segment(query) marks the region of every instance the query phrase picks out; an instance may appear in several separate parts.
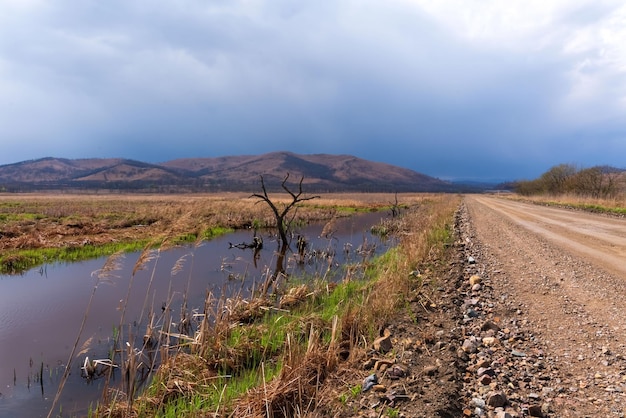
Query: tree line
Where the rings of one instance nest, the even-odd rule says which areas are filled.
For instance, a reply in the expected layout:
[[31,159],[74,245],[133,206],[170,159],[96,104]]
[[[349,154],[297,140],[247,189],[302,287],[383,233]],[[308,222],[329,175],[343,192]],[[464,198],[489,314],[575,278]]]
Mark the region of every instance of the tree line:
[[573,194],[586,197],[601,198],[613,198],[617,196],[620,190],[619,181],[622,171],[608,166],[597,166],[582,169],[570,164],[560,164],[551,168],[536,179],[532,180],[515,182],[515,192],[526,196],[544,194]]

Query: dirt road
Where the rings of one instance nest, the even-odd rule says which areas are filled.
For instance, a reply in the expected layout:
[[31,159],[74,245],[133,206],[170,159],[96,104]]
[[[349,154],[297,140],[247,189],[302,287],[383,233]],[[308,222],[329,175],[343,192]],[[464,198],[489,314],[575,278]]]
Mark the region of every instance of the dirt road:
[[517,411],[510,411],[513,416],[597,417],[606,416],[625,416],[626,408],[626,220],[581,212],[526,204],[487,196],[466,196],[462,210],[463,232],[467,255],[473,257],[471,271],[481,276],[483,289],[468,295],[480,300],[478,312],[485,320],[495,322],[497,332],[490,332],[503,343],[488,349],[489,362],[470,359],[469,373],[474,372],[473,364],[491,368],[490,379],[466,378],[467,395],[477,407],[468,407],[474,415],[489,411],[489,406],[483,408],[481,399],[488,399],[487,390],[500,390],[509,398],[506,405],[517,404]]

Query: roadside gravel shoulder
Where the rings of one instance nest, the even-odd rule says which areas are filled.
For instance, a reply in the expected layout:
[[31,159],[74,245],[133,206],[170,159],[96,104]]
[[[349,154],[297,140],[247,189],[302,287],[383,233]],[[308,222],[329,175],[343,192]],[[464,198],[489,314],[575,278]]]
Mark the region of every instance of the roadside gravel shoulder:
[[[626,417],[626,319],[623,306],[626,295],[624,281],[532,232],[471,196],[466,196],[455,216],[455,241],[444,260],[431,260],[435,269],[420,272],[424,285],[409,292],[407,309],[387,326],[392,349],[385,354],[372,350],[332,379],[325,393],[328,402],[320,407],[321,416],[348,417],[484,417],[488,418],[559,417]],[[366,392],[349,393],[345,390],[365,383],[374,373],[378,383]],[[389,364],[389,370],[379,369],[385,362]]]
[[571,417],[624,416],[626,401],[626,369],[623,304],[626,297],[622,280],[611,275],[539,237],[468,196],[458,213],[457,226],[468,263],[463,274],[469,277],[461,291],[463,299],[464,340],[457,354],[468,363],[464,381],[465,416],[520,417],[524,416]]

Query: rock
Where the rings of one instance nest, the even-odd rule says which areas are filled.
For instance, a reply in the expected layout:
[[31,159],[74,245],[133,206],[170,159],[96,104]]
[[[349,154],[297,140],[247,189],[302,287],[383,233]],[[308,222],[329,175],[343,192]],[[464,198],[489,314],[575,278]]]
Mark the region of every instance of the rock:
[[495,332],[499,332],[500,331],[500,327],[495,323],[491,321],[487,320],[489,321],[485,321],[481,327],[481,331],[487,331],[491,330]]
[[473,275],[469,278],[469,282],[473,287],[473,285],[481,283],[481,277],[477,275]]
[[474,284],[471,289],[473,290],[471,291],[477,292],[481,290],[482,288],[481,284],[477,283],[478,284]]
[[496,418],[513,418],[513,416],[508,412],[504,410],[498,410],[496,414]]
[[375,350],[381,353],[386,353],[392,350],[392,346],[391,337],[391,333],[389,329],[385,329],[383,336],[376,339],[373,344]]
[[472,341],[468,339],[465,339],[463,343],[461,349],[466,353],[475,353],[477,350],[477,348],[476,344]]
[[499,342],[499,340],[495,337],[484,337],[482,341],[483,345],[488,347],[491,346],[497,345]]
[[396,380],[401,378],[407,376],[408,372],[408,368],[402,365],[397,364],[392,366],[388,371],[387,369],[387,377],[392,380]]
[[480,316],[480,314],[476,311],[472,309],[469,309],[467,312],[467,316],[470,318],[476,318]]
[[481,398],[480,398],[474,397],[476,398],[472,398],[471,403],[474,406],[479,408],[484,409],[486,405],[485,401]]
[[375,392],[385,392],[387,389],[385,385],[381,384],[376,384],[372,386],[372,390]]
[[492,379],[490,375],[484,374],[479,379],[479,383],[484,386],[490,385],[492,381]]
[[477,369],[484,368],[489,368],[489,367],[491,363],[487,358],[482,358],[476,363],[476,367]]
[[437,373],[438,369],[438,366],[434,365],[430,365],[432,366],[426,366],[423,371],[425,375],[430,376],[432,376]]
[[378,378],[376,374],[372,374],[370,375],[364,379],[363,384],[362,391],[365,392],[369,390],[375,385],[378,383]]
[[528,412],[531,417],[538,417],[543,418],[544,416],[541,406],[537,405],[533,405],[528,408]]
[[526,354],[523,352],[515,350],[512,350],[511,353],[512,356],[519,357],[526,357]]
[[469,256],[468,259],[467,258],[469,264],[475,264],[476,262],[476,260],[471,256]]
[[495,408],[502,407],[506,406],[507,399],[505,395],[501,392],[491,392],[488,397],[487,400],[487,405],[488,405]]
[[496,374],[494,370],[490,368],[482,367],[477,370],[477,374],[479,377],[483,375],[488,375],[492,377],[494,377]]

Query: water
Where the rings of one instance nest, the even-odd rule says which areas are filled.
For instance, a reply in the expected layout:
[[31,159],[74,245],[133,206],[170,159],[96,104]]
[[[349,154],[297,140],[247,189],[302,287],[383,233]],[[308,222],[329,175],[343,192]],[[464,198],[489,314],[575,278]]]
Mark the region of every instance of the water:
[[[92,273],[104,267],[105,258],[70,264],[52,264],[15,276],[0,276],[0,417],[45,417],[48,413],[79,330],[91,294],[97,282],[95,294],[76,352],[82,352],[72,360],[71,374],[64,388],[60,402],[63,416],[83,415],[100,398],[105,379],[86,380],[82,377],[80,368],[86,355],[93,359],[105,359],[112,344],[113,328],[119,325],[122,306],[139,253],[125,255],[120,268],[110,280],[100,280]],[[277,241],[270,233],[262,232],[264,246],[255,262],[252,249],[229,248],[229,243],[237,244],[252,241],[253,231],[239,231],[196,246],[180,247],[161,252],[134,275],[125,321],[132,332],[143,333],[147,317],[142,308],[146,300],[155,312],[161,312],[161,305],[168,300],[168,288],[174,292],[171,300],[175,319],[189,285],[189,307],[201,311],[207,290],[219,296],[222,292],[247,294],[253,286],[258,287],[275,266]],[[379,255],[391,245],[370,234],[369,228],[380,221],[384,214],[372,213],[338,220],[332,239],[319,238],[323,225],[310,225],[297,232],[307,239],[310,256],[304,266],[297,264],[292,256],[287,260],[286,273],[324,275],[329,269],[329,259],[323,256],[329,252],[336,254],[329,270],[340,278],[344,263],[360,261],[365,253],[357,253],[358,247],[367,247]],[[171,270],[182,261],[182,269],[174,275]],[[295,238],[292,245],[295,252]]]

